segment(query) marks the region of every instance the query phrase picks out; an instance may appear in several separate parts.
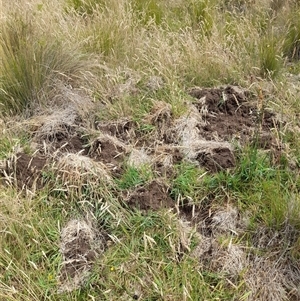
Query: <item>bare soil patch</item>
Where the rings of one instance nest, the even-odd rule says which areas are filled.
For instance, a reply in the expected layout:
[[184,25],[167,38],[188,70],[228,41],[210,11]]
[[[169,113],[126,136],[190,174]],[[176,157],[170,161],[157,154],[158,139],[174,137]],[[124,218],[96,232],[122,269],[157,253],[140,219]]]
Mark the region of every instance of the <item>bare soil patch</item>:
[[61,139],[57,139],[57,141],[51,146],[55,148],[53,149],[58,149],[64,152],[75,153],[82,153],[86,154],[87,152],[86,146],[86,142],[83,138],[78,135],[73,135],[75,136],[67,137],[62,137]]
[[[190,120],[191,124],[186,126],[187,130],[183,130],[184,142],[183,144],[188,147],[189,152],[185,151],[191,159],[196,160],[202,167],[211,172],[217,172],[225,169],[234,167],[236,163],[233,148],[225,145],[209,144],[212,143],[234,143],[242,146],[250,144],[262,149],[269,150],[274,158],[274,162],[280,160],[280,146],[273,132],[277,130],[284,124],[278,120],[275,114],[265,108],[265,101],[262,95],[258,96],[255,101],[252,101],[250,93],[247,91],[235,86],[229,86],[217,88],[194,88],[188,93],[197,100],[192,103],[199,113],[193,112],[193,116]],[[188,137],[189,133],[194,137],[189,141]],[[198,146],[196,145],[198,140]]]
[[8,176],[11,182],[13,183],[20,189],[28,188],[29,189],[34,187],[40,189],[43,185],[42,172],[47,162],[47,158],[37,155],[33,156],[23,153],[18,153],[6,162],[5,172]]
[[105,135],[98,137],[92,144],[89,148],[88,153],[89,156],[97,161],[100,161],[107,164],[117,165],[121,163],[123,161],[125,153],[126,153],[126,146],[120,141],[114,137],[109,135]]
[[80,287],[88,276],[92,263],[105,249],[106,245],[105,235],[93,228],[91,224],[83,220],[75,220],[68,221],[68,224],[61,230],[61,244],[60,248],[63,258],[62,266],[59,277],[60,286],[59,289],[60,292],[66,292],[71,291]]
[[123,120],[119,120],[108,122],[100,122],[96,123],[96,127],[101,133],[108,134],[117,138],[124,142],[124,143],[128,144],[135,141],[136,135],[135,130],[136,126],[135,122],[129,119],[125,119]]
[[207,152],[199,153],[196,159],[200,164],[200,165],[204,167],[208,170],[212,172],[217,172],[226,169],[231,168],[235,166],[235,158],[233,154],[230,149],[226,148],[222,148],[220,147],[218,148],[212,149],[212,151],[211,152]]
[[175,204],[169,195],[167,187],[163,184],[155,180],[150,183],[142,187],[137,188],[134,192],[131,193],[128,199],[127,203],[131,208],[135,208],[141,210],[149,211],[150,210],[155,211],[159,210],[163,208],[173,208]]
[[[199,125],[200,134],[207,140],[231,141],[235,139],[243,144],[253,139],[254,135],[258,133],[262,141],[259,145],[266,146],[272,144],[269,140],[268,143],[263,142],[267,136],[266,135],[271,129],[275,127],[277,122],[275,114],[264,109],[259,111],[258,107],[249,101],[249,93],[234,86],[228,86],[224,88],[201,89],[196,88],[190,91],[190,95],[198,99],[194,104],[202,115],[205,123]],[[269,135],[267,140],[272,139]]]

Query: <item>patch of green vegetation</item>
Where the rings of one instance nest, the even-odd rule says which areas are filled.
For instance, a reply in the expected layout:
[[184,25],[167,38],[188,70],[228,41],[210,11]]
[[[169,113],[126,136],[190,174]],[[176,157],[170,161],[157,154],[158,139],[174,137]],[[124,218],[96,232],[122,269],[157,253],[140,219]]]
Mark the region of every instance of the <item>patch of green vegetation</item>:
[[146,25],[149,23],[154,22],[154,24],[158,25],[162,23],[165,14],[163,1],[155,0],[132,0],[131,2],[131,6],[135,14],[142,23],[142,24]]
[[91,26],[90,30],[86,30],[83,34],[83,38],[84,42],[83,45],[83,50],[92,53],[97,53],[107,57],[113,58],[117,60],[125,59],[127,50],[126,48],[127,40],[127,34],[128,36],[127,28],[120,24],[115,19],[111,20],[114,17],[111,11],[108,16],[104,16],[105,19],[107,19],[107,22],[96,22]]
[[247,211],[252,217],[252,227],[256,227],[262,224],[271,228],[278,229],[283,228],[286,222],[298,228],[300,224],[296,221],[300,214],[293,209],[300,207],[299,199],[296,192],[299,179],[286,171],[285,167],[276,166],[272,165],[269,155],[260,153],[258,149],[251,148],[243,152],[237,165],[236,169],[231,172],[221,172],[215,175],[204,177],[203,184],[210,193],[211,197],[220,198],[228,197],[238,201],[238,205],[242,211]]
[[135,95],[125,94],[113,100],[113,102],[107,104],[106,108],[105,108],[99,112],[99,120],[116,120],[123,117],[130,117],[136,120],[140,120],[147,115],[150,111],[153,105],[153,99],[147,94],[141,94]]
[[212,11],[211,13],[210,9],[213,5],[213,1],[201,0],[192,0],[187,7],[187,8],[191,22],[191,27],[194,29],[200,28],[204,35],[207,36],[211,36],[214,20],[212,16]]
[[11,140],[7,137],[1,137],[0,140],[0,159],[4,159],[7,158],[8,154],[11,152],[12,148],[12,144]]
[[[117,227],[112,234],[120,240],[107,251],[95,266],[93,274],[90,278],[89,283],[92,289],[100,288],[103,293],[101,297],[104,300],[115,300],[115,296],[123,297],[128,299],[142,296],[143,300],[165,300],[165,298],[176,300],[182,300],[186,296],[192,300],[196,300],[200,296],[205,299],[212,300],[219,298],[223,300],[231,300],[235,294],[226,284],[226,279],[220,275],[212,274],[197,268],[199,264],[196,259],[190,256],[181,249],[180,244],[180,233],[177,222],[175,217],[168,212],[154,213],[143,215],[136,212],[128,221],[128,225]],[[165,227],[166,223],[170,226]]]
[[203,175],[203,171],[196,166],[190,163],[183,162],[175,167],[176,172],[176,176],[172,183],[171,196],[176,199],[179,198],[186,198],[190,200],[198,201],[197,197],[201,191],[201,183],[200,179]]
[[126,189],[133,188],[140,185],[144,184],[149,181],[152,177],[153,176],[152,171],[150,167],[146,165],[144,165],[140,167],[139,168],[128,165],[126,165],[125,169],[120,179],[116,179],[117,184],[120,189]]
[[282,59],[280,55],[280,41],[277,39],[271,36],[266,38],[261,42],[259,54],[260,60],[261,70],[261,74],[266,77],[269,77],[274,78],[279,72],[281,68],[282,64]]
[[170,104],[171,106],[171,117],[175,119],[185,114],[188,108],[187,106],[187,102],[190,98],[190,96],[178,86],[173,85],[175,86],[171,87],[168,87],[168,86],[153,93],[153,94],[152,98],[159,101],[163,100],[165,102]]
[[1,291],[0,296],[8,300],[19,300],[17,296],[23,296],[35,300],[39,300],[41,296],[50,295],[54,292],[57,284],[56,277],[61,261],[58,244],[59,238],[59,233],[58,224],[62,217],[60,212],[55,211],[54,216],[50,206],[42,206],[41,211],[34,210],[34,206],[39,200],[32,202],[25,201],[19,202],[18,196],[14,195],[14,198],[9,200],[9,205],[4,201],[11,193],[6,189],[1,188],[1,198],[3,201],[0,202],[1,212],[5,213],[4,219],[1,218],[1,229],[3,229],[0,241],[1,242],[0,253],[0,270],[2,276],[0,280],[0,287],[6,287],[5,291]]
[[155,130],[155,126],[151,124],[145,123],[139,123],[138,126],[138,131],[142,134],[140,135],[145,135],[150,134]]
[[299,60],[300,58],[300,9],[298,8],[291,16],[289,20],[288,21],[288,29],[287,33],[285,37],[283,48],[284,54],[289,58],[293,60]]
[[13,154],[14,150],[17,148],[21,148],[23,152],[27,154],[31,154],[32,150],[30,146],[30,139],[28,134],[22,131],[17,132],[19,133],[6,133],[0,137],[0,159],[6,159]]
[[1,112],[5,115],[11,115],[21,113],[32,105],[42,103],[45,99],[46,95],[51,95],[54,80],[60,77],[67,77],[74,78],[83,67],[81,59],[79,55],[71,50],[67,52],[67,47],[60,41],[54,37],[50,37],[45,34],[41,34],[36,31],[35,25],[30,16],[20,16],[16,15],[8,19],[2,27],[2,33],[0,41],[0,52],[2,56],[2,62],[0,66],[0,96]]

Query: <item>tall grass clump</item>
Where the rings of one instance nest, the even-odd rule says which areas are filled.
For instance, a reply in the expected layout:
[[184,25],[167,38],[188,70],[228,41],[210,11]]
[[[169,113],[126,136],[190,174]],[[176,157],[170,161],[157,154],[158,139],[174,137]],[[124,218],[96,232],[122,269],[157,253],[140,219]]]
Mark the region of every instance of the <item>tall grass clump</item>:
[[259,53],[260,63],[261,75],[265,77],[275,77],[278,73],[280,71],[282,63],[282,59],[279,50],[280,52],[280,41],[274,37],[269,37],[271,38],[266,38],[262,39],[260,46]]
[[165,1],[149,0],[144,1],[140,0],[132,0],[131,3],[132,8],[134,13],[141,22],[141,23],[145,25],[149,23],[149,22],[153,22],[157,25],[161,24],[165,15],[165,13],[163,3]]
[[213,1],[201,0],[195,0],[190,2],[188,6],[188,12],[190,17],[191,23],[192,28],[198,28],[200,27],[205,35],[211,35],[211,33],[213,25],[213,18],[211,9],[212,3]]
[[299,60],[300,58],[300,8],[298,8],[292,15],[289,21],[288,22],[288,28],[283,47],[284,54],[290,59],[295,60]]
[[67,0],[66,2],[66,6],[65,10],[68,12],[73,11],[83,16],[92,15],[95,10],[102,8],[105,6],[107,1],[103,0]]
[[54,81],[60,78],[64,80],[68,80],[75,79],[78,74],[82,71],[84,66],[81,56],[73,49],[61,40],[53,35],[40,29],[33,21],[32,15],[11,14],[4,23],[1,30],[0,47],[0,53],[2,57],[0,65],[0,100],[1,110],[4,115],[19,114],[34,104],[42,103],[45,98],[49,98],[54,88]]

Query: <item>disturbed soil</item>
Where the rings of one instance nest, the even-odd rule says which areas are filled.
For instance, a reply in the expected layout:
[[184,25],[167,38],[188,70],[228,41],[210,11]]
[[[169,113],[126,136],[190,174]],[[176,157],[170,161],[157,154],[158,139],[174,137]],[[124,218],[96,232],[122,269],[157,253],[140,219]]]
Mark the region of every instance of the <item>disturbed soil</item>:
[[37,156],[31,156],[27,154],[23,153],[18,153],[6,162],[5,173],[8,177],[8,182],[14,182],[18,188],[22,190],[27,187],[34,187],[39,189],[43,187],[43,181],[42,172],[47,162],[47,158],[43,156],[35,155]]
[[[223,140],[230,141],[235,139],[243,143],[253,140],[254,136],[257,135],[263,140],[265,140],[267,135],[269,140],[273,140],[269,130],[279,125],[277,121],[274,113],[263,109],[259,110],[256,104],[250,103],[248,97],[250,95],[237,87],[229,86],[225,88],[211,89],[192,89],[189,94],[197,99],[194,103],[198,110],[203,113],[205,124],[204,126],[199,126],[201,134],[206,140]],[[267,147],[262,140],[262,145]],[[267,146],[271,146],[269,142]]]
[[70,291],[79,288],[88,275],[92,263],[98,255],[102,253],[106,247],[105,236],[101,234],[101,232],[95,230],[91,224],[83,220],[77,220],[75,219],[68,222],[62,230],[61,233],[61,245],[60,247],[63,258],[62,266],[59,277],[60,287],[60,292]]
[[233,153],[227,148],[216,148],[209,154],[205,153],[201,153],[197,156],[197,160],[201,166],[205,167],[208,170],[212,172],[217,172],[223,170],[227,168],[231,168],[235,166],[235,159]]
[[137,209],[146,211],[150,210],[155,211],[164,208],[170,208],[174,207],[174,202],[170,196],[169,196],[167,187],[163,184],[157,181],[153,181],[148,184],[142,187],[137,188],[136,190],[131,193],[128,199],[127,203],[129,207],[137,208]]
[[[143,132],[140,126],[134,121],[127,119],[105,122],[97,122],[95,125],[98,137],[91,140],[84,133],[84,124],[74,108],[62,110],[58,115],[52,114],[47,117],[34,119],[30,124],[28,131],[32,131],[33,141],[38,147],[33,156],[20,153],[7,165],[6,172],[16,183],[19,188],[24,187],[31,188],[35,183],[39,188],[42,184],[42,172],[47,162],[56,161],[65,154],[70,153],[81,155],[106,165],[113,176],[121,176],[125,159],[129,157],[131,162],[139,162],[138,164],[150,164],[157,176],[162,177],[172,177],[175,165],[183,161],[189,161],[212,173],[234,168],[236,164],[234,145],[242,146],[254,143],[257,147],[268,150],[276,154],[279,147],[272,130],[282,126],[276,118],[275,114],[259,106],[263,99],[254,99],[248,91],[235,86],[216,88],[193,88],[188,93],[195,99],[188,107],[186,115],[178,119],[173,118],[170,105],[163,102],[156,102],[144,122],[152,127],[150,132]],[[151,197],[144,197],[142,208],[153,207]],[[151,190],[155,185],[150,185],[146,190]],[[160,206],[154,206],[157,210]],[[151,193],[155,195],[155,190]]]
[[[152,110],[143,120],[146,128],[129,119],[97,122],[91,131],[73,109],[61,112],[58,118],[56,113],[42,120],[37,119],[29,123],[28,130],[36,147],[32,156],[20,151],[7,160],[1,173],[9,184],[13,184],[20,190],[40,189],[47,184],[47,173],[54,173],[54,179],[60,179],[62,187],[70,192],[75,187],[75,194],[81,193],[82,188],[88,187],[95,198],[102,198],[97,193],[100,181],[105,187],[117,182],[126,170],[125,165],[139,169],[143,165],[149,165],[155,177],[147,182],[121,191],[116,190],[117,197],[124,206],[132,210],[140,210],[145,213],[162,209],[175,209],[175,202],[166,183],[170,183],[176,176],[176,166],[182,162],[193,164],[205,172],[212,173],[233,169],[236,165],[236,146],[241,147],[252,144],[266,151],[277,154],[280,147],[273,132],[282,126],[274,113],[264,108],[263,99],[257,99],[247,91],[235,86],[214,88],[194,88],[189,91],[193,101],[187,105],[187,113],[176,120],[173,116],[171,105],[161,102],[154,103]],[[221,264],[220,254],[230,262],[232,252],[242,257],[246,256],[243,251],[234,246],[230,249],[219,251],[215,237],[221,233],[237,233],[239,229],[239,217],[235,208],[219,209],[212,211],[209,205],[193,206],[184,201],[179,205],[180,217],[195,225],[203,237],[195,256],[204,262],[238,276],[245,267],[236,262],[230,264]],[[62,291],[67,291],[79,287],[89,271],[93,261],[104,250],[105,238],[96,236],[94,227],[82,221],[75,220],[70,222],[62,232],[61,237],[62,242],[61,251],[64,261],[59,279]]]

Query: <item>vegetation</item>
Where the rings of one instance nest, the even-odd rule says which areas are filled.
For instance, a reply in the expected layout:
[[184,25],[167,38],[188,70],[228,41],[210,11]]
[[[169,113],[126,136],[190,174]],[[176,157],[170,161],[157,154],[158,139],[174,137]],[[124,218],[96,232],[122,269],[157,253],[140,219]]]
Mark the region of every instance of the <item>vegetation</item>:
[[[300,300],[300,173],[300,90],[300,7],[298,1],[187,0],[30,0],[26,1],[3,1],[0,23],[0,300],[22,301],[65,300]],[[207,88],[237,85],[247,100],[240,100],[234,92],[236,111],[249,104],[249,120],[254,123],[253,128],[221,136],[210,128],[204,134],[202,120],[209,126],[213,119],[227,114],[225,89],[221,94],[217,107],[219,111],[209,114],[210,106],[203,105],[203,97],[194,97],[190,91],[196,86]],[[226,168],[214,158],[225,158],[231,165]]]

